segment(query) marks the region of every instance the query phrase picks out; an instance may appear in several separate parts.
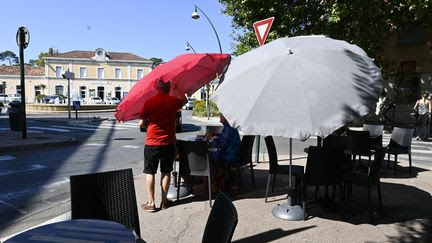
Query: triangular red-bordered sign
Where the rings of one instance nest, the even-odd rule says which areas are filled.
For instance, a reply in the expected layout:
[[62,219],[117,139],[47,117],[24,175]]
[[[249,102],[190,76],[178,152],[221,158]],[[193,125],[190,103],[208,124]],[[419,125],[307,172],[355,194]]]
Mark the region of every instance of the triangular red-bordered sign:
[[252,24],[259,43],[261,47],[264,44],[267,37],[270,29],[272,25],[274,18],[275,17],[273,17],[258,21]]

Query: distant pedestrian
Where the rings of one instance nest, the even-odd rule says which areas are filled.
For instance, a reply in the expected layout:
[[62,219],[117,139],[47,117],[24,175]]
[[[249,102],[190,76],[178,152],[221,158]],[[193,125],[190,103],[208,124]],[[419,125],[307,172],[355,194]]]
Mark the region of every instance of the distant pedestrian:
[[[160,162],[162,198],[160,207],[165,210],[169,205],[167,197],[170,181],[170,174],[173,170],[173,164],[175,157],[175,142],[176,144],[175,129],[176,113],[186,102],[186,97],[182,100],[169,95],[171,88],[171,82],[165,82],[160,79],[157,83],[158,94],[147,101],[144,105],[141,118],[147,126],[147,133],[144,152],[144,172],[146,175],[146,185],[148,200],[146,204],[141,205],[142,209],[149,212],[156,211],[154,194],[155,188],[155,176]],[[177,86],[173,84],[172,90],[176,92]]]
[[417,134],[416,140],[418,140],[427,141],[429,136],[429,126],[431,119],[432,106],[431,101],[427,99],[428,97],[428,93],[424,92],[419,100],[415,103],[414,110],[418,113],[417,122],[417,126],[416,130]]

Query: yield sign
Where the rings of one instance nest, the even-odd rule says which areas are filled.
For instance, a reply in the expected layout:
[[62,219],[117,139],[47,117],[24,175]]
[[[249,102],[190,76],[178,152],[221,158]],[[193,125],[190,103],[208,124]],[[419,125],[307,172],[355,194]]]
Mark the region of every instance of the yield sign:
[[273,17],[258,21],[252,24],[259,43],[261,47],[263,45],[268,35],[270,29],[272,25],[274,18],[275,17]]

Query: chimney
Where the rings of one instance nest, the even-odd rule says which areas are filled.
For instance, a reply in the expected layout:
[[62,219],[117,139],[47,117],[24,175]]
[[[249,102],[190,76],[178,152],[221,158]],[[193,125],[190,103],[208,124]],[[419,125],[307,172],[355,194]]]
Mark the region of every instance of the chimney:
[[48,54],[51,55],[52,55],[54,51],[53,48],[49,48],[48,50]]

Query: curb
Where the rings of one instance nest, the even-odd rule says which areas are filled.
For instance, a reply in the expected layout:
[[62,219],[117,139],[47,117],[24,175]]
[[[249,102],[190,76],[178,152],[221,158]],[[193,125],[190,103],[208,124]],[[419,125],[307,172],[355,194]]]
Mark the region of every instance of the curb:
[[49,142],[41,143],[30,144],[2,147],[0,147],[0,152],[4,152],[17,151],[27,149],[39,148],[51,146],[58,146],[70,144],[78,144],[78,142],[76,138],[75,137],[71,137],[64,141]]
[[[97,122],[108,120],[111,120],[107,117],[102,117],[104,118],[100,118],[92,119],[94,118],[88,119],[80,119],[76,120],[71,118],[71,119],[64,118],[64,122],[63,120],[62,123],[67,122],[65,123],[72,124],[77,124],[88,123],[86,124]],[[48,121],[43,119],[37,118],[36,117],[35,121],[45,123],[52,123],[52,121]]]

